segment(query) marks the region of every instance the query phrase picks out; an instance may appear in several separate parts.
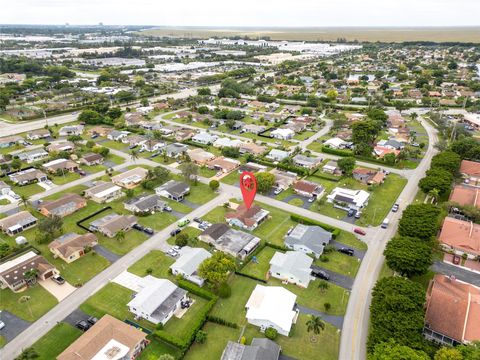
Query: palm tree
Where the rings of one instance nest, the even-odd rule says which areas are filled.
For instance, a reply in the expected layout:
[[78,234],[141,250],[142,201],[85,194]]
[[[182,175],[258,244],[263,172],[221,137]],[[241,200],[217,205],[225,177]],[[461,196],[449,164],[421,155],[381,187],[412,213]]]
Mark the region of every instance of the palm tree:
[[312,330],[313,332],[315,334],[311,337],[311,342],[315,342],[317,337],[313,336],[316,335],[320,334],[321,331],[325,329],[325,324],[323,320],[322,320],[320,316],[310,315],[309,321],[308,319],[306,323],[307,327],[307,331],[309,334]]
[[30,347],[23,350],[21,354],[15,359],[20,360],[26,360],[37,359],[39,356],[37,352],[36,352],[34,348]]
[[138,151],[134,149],[133,148],[130,152],[130,157],[133,162],[137,162],[135,161],[139,158]]
[[325,281],[323,280],[319,282],[318,287],[323,294],[329,287],[329,284]]
[[30,269],[24,273],[24,278],[28,285],[34,285],[36,282],[37,277],[39,272],[38,269]]
[[116,235],[115,236],[116,240],[120,243],[122,243],[125,238],[125,232],[123,231],[118,231]]
[[20,197],[20,201],[19,201],[24,207],[26,209],[28,205],[28,196],[24,195],[26,194],[21,194]]
[[436,188],[434,188],[430,190],[428,194],[432,199],[432,203],[438,199],[439,195],[439,190]]

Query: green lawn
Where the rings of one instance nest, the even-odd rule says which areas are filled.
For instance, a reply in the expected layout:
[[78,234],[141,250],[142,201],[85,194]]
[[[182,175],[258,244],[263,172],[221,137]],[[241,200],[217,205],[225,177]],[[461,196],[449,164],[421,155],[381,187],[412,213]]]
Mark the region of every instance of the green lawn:
[[54,175],[56,176],[49,175],[49,178],[57,185],[63,185],[79,179],[82,177],[77,173],[71,172],[65,172],[63,175],[59,176]]
[[31,185],[19,186],[15,186],[11,189],[20,196],[25,196],[28,198],[34,195],[42,192],[46,190],[37,184],[29,184]]
[[64,196],[65,196],[66,193],[71,194],[69,193],[81,194],[84,190],[88,189],[88,187],[84,185],[77,185],[72,187],[71,187],[66,191],[58,192],[54,194],[48,196],[44,198],[43,197],[43,201],[54,200],[56,200]]
[[220,182],[231,185],[234,185],[239,182],[239,173],[235,171],[229,174],[221,179]]
[[289,228],[294,227],[297,223],[291,220],[290,216],[291,214],[275,207],[267,205],[263,203],[258,203],[261,207],[269,211],[270,211],[270,216],[271,218],[265,221],[256,228],[253,232],[253,234],[276,245],[284,245],[284,241],[283,239]]
[[39,356],[37,359],[42,360],[50,360],[54,359],[78,338],[82,335],[82,331],[64,322],[59,322],[46,334],[31,346],[35,349]]
[[[42,287],[37,284],[20,293],[15,293],[8,289],[0,290],[0,308],[6,310],[27,321],[35,321],[56,305],[58,302],[55,297]],[[27,296],[30,300],[21,303],[19,300]]]
[[211,223],[214,223],[225,222],[225,215],[227,211],[231,211],[231,210],[223,208],[224,207],[216,207],[211,211],[203,216],[202,215],[202,219]]
[[150,340],[150,344],[142,352],[138,358],[138,360],[159,360],[160,355],[167,354],[173,355],[175,359],[179,358],[180,352],[178,349],[158,340],[155,336],[146,336]]
[[[296,322],[293,326],[289,337],[279,335],[275,341],[282,347],[282,354],[298,359],[307,360],[334,360],[338,359],[339,346],[340,342],[340,332],[334,327],[327,323],[324,331],[314,337],[314,342],[312,338],[313,333],[308,333],[306,323],[308,320],[308,315],[300,314]],[[254,337],[261,338],[266,337],[255,326],[248,324],[244,335],[247,340],[248,345]]]
[[102,143],[101,145],[107,147],[117,150],[123,150],[127,148],[129,146],[125,144],[124,143],[111,140],[109,140],[107,141]]
[[308,149],[315,152],[322,152],[322,150],[323,144],[321,142],[315,141],[313,142],[307,146],[307,150]]
[[302,199],[298,198],[294,198],[290,200],[289,199],[288,203],[294,206],[300,207],[304,205],[304,201]]
[[6,199],[0,199],[0,205],[6,205],[11,204],[9,203],[11,202]]
[[133,291],[115,283],[109,283],[96,293],[80,306],[81,310],[90,315],[99,318],[106,314],[110,314],[120,320],[128,319],[135,322],[148,329],[154,330],[155,325],[145,320],[134,320],[134,315],[128,311],[127,303],[128,304],[132,298]]
[[305,140],[309,138],[315,134],[315,132],[313,131],[304,131],[302,132],[297,134],[292,138],[301,141]]
[[230,341],[237,341],[240,333],[240,329],[235,329],[208,322],[202,329],[207,333],[207,340],[205,344],[194,343],[189,350],[184,358],[186,360],[196,360],[217,359],[221,358],[223,351],[229,340]]
[[385,261],[384,261],[379,275],[379,279],[378,280],[382,279],[386,277],[389,277],[394,275],[394,271],[389,268]]
[[210,169],[207,167],[203,166],[199,168],[199,172],[198,175],[206,178],[210,178],[214,176],[215,175],[217,171]]
[[215,198],[218,194],[210,189],[208,185],[199,182],[196,184],[192,184],[190,187],[190,193],[185,199],[195,204],[202,205],[206,203]]
[[173,215],[167,212],[156,212],[155,214],[144,217],[138,217],[138,222],[142,225],[151,228],[156,231],[160,231],[169,225],[177,221],[177,218]]
[[174,259],[166,255],[161,251],[157,250],[153,250],[145,256],[140,260],[128,268],[128,271],[134,274],[142,277],[147,275],[147,269],[152,269],[153,271],[150,275],[160,278],[167,278],[172,276],[168,272],[170,267],[175,261]]
[[367,244],[364,242],[360,240],[352,233],[344,231],[340,231],[340,233],[336,238],[335,240],[339,242],[348,246],[362,250],[367,250],[368,248]]
[[315,263],[320,266],[338,273],[346,275],[354,278],[357,273],[361,263],[359,259],[355,257],[346,255],[341,253],[337,251],[333,251],[321,257],[325,257],[328,261],[324,261],[316,260]]
[[[60,271],[62,276],[72,285],[83,284],[108,267],[110,263],[107,259],[93,252],[90,252],[72,263],[68,264],[60,259],[54,259],[47,256],[49,262],[55,265],[58,270]],[[44,252],[41,253],[45,256]]]
[[267,246],[259,252],[256,256],[257,262],[250,261],[242,270],[241,272],[250,275],[257,277],[257,278],[266,279],[266,275],[270,267],[269,263],[271,259],[277,250]]
[[5,338],[6,337],[0,336],[0,349],[4,347],[7,342]]

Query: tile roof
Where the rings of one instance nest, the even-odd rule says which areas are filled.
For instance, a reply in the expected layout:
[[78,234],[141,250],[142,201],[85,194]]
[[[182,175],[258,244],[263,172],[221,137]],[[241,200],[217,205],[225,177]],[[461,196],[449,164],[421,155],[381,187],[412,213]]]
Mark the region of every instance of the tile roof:
[[445,217],[439,239],[441,243],[471,254],[480,255],[480,225],[465,221],[449,217]]

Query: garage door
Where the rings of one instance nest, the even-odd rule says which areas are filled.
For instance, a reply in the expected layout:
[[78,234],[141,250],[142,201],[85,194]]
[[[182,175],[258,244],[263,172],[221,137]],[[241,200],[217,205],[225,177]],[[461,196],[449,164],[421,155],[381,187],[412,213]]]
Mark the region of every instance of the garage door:
[[45,280],[46,279],[47,279],[51,277],[52,275],[53,277],[53,271],[49,271],[47,272],[43,275]]

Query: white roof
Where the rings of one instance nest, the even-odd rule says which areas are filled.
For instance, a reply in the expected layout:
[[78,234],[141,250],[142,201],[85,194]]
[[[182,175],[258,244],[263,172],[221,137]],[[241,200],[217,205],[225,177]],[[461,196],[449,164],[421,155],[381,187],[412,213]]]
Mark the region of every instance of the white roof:
[[161,304],[177,289],[177,286],[170,281],[169,280],[156,278],[150,275],[143,278],[144,284],[149,284],[146,286],[139,292],[136,295],[127,305],[134,308],[138,309],[142,309],[144,313],[152,314],[158,307]]
[[13,259],[0,264],[0,273],[2,273],[7,270],[8,270],[17,265],[38,255],[33,252],[34,251],[30,251],[26,253]]
[[289,332],[294,318],[296,314],[294,308],[297,296],[291,292],[282,287],[274,286],[267,286],[257,285],[253,291],[246,305],[247,311],[246,319],[261,320],[266,320],[276,325],[286,332]]
[[226,137],[223,137],[219,138],[213,143],[214,147],[237,147],[242,144],[242,141],[237,139],[231,139]]
[[293,275],[298,279],[302,281],[303,285],[308,286],[310,279],[310,268],[313,262],[312,258],[304,253],[299,251],[287,251],[286,253],[276,252],[270,261],[270,265],[272,266],[272,271],[274,273],[273,268],[275,268],[275,271],[279,271],[285,273],[281,275]]
[[60,164],[65,162],[69,160],[66,159],[60,158],[58,159],[56,159],[46,163],[42,165],[45,168],[49,167],[53,165]]
[[272,136],[274,133],[275,135],[277,134],[281,136],[286,136],[294,134],[294,131],[290,129],[279,128],[271,132]]
[[176,269],[187,275],[191,275],[195,273],[202,262],[206,259],[212,256],[208,251],[202,248],[192,248],[188,246],[184,246],[180,252],[180,256],[175,263],[170,266],[171,270]]
[[338,147],[343,145],[347,143],[343,140],[337,137],[329,139],[323,144],[335,147]]
[[110,194],[118,191],[122,188],[114,184],[112,184],[112,186],[100,192],[95,194],[95,197],[100,198],[102,198],[107,196]]
[[368,199],[370,195],[367,191],[361,190],[355,190],[337,187],[335,188],[334,188],[330,195],[327,196],[327,198],[333,200],[336,196],[340,196],[345,198],[349,198],[353,204],[354,203],[357,206],[361,207]]

